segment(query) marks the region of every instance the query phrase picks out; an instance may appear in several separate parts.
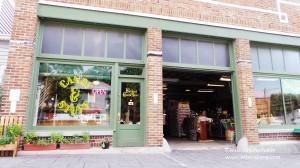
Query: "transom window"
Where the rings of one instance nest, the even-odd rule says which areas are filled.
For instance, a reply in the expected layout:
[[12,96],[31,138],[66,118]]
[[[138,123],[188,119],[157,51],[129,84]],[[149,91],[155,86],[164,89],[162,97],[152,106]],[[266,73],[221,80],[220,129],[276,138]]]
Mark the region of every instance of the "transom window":
[[230,65],[229,48],[227,42],[221,42],[212,40],[208,41],[200,40],[194,40],[169,37],[163,37],[163,61],[166,62],[178,63],[189,64],[195,64],[212,66],[229,67]]
[[253,64],[253,71],[258,72],[273,72],[277,73],[279,72],[290,73],[295,74],[300,73],[300,56],[299,49],[288,49],[280,47],[258,47],[252,46],[251,49],[251,53]]
[[143,50],[143,33],[139,32],[134,32],[118,31],[109,29],[99,28],[91,28],[70,26],[66,26],[59,24],[45,24],[43,29],[42,50],[41,49],[42,54],[48,54],[65,55],[78,56],[99,57],[125,59],[142,60]]

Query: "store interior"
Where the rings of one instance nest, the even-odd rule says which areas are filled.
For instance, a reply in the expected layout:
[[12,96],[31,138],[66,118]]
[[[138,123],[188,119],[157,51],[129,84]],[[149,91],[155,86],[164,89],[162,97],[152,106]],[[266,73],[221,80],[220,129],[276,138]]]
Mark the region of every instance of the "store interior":
[[231,79],[231,73],[200,72],[180,70],[164,69],[163,74],[164,123],[164,137],[169,142],[186,142],[190,143],[195,142],[199,144],[199,142],[212,142],[233,143],[234,135],[234,122],[232,98]]

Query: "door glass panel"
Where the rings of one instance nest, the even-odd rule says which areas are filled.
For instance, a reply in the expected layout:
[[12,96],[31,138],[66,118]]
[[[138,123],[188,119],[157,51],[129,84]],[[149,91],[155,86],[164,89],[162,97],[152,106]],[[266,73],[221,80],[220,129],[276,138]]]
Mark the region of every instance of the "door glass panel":
[[135,124],[140,124],[140,83],[124,82],[122,82],[121,85],[121,107],[120,124],[126,124],[130,125]]

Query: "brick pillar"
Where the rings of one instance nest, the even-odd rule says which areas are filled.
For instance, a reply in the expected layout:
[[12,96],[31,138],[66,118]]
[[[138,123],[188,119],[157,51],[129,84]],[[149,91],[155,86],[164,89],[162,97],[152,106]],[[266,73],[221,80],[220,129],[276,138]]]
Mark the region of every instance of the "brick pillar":
[[[147,56],[147,81],[146,85],[147,91],[147,113],[146,117],[147,119],[146,134],[147,142],[147,146],[162,146],[163,138],[163,110],[162,79],[162,30],[155,28],[148,28],[147,33],[147,40],[148,44],[147,51],[148,51]],[[154,99],[157,99],[157,102],[154,102]]]
[[29,100],[31,81],[33,63],[34,51],[34,43],[37,24],[37,0],[17,0],[16,3],[14,21],[12,33],[9,48],[8,60],[7,65],[5,72],[5,76],[3,88],[3,96],[2,101],[1,114],[8,114],[10,111],[10,106],[9,95],[11,89],[20,89],[20,99],[17,103],[16,112],[12,114],[17,115],[24,116],[23,125],[25,126],[26,122],[26,118],[29,104]]
[[257,119],[257,115],[255,99],[255,95],[253,79],[253,73],[252,68],[250,44],[249,40],[243,39],[236,39],[235,42],[235,54],[237,58],[237,66],[238,82],[238,86],[240,94],[240,107],[241,119],[243,134],[245,136],[248,138],[249,143],[254,144],[259,142],[257,125],[256,123]]

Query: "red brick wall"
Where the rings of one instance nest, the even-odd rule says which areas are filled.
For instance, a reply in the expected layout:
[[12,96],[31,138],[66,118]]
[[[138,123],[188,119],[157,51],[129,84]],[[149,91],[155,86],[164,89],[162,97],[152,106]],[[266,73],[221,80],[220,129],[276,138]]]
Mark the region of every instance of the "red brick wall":
[[[146,125],[146,140],[148,146],[162,146],[163,130],[163,110],[162,79],[162,58],[161,54],[162,50],[162,30],[155,28],[149,28],[147,31],[148,52],[147,61],[147,81],[146,85],[147,91],[147,113],[146,117],[147,121]],[[154,93],[158,93],[158,104],[154,104]]]
[[24,116],[24,127],[25,125],[26,117],[28,109],[30,89],[31,83],[32,69],[34,53],[35,38],[37,23],[37,1],[33,0],[17,0],[16,4],[14,21],[10,44],[8,59],[3,88],[3,97],[2,101],[1,114],[6,114],[10,112],[9,91],[11,89],[21,89],[21,95],[20,100],[21,101],[17,102],[16,115]]
[[[237,58],[237,66],[238,82],[238,86],[240,94],[240,106],[241,120],[243,133],[248,139],[249,143],[258,143],[258,130],[256,122],[257,118],[256,103],[255,104],[254,86],[253,81],[252,66],[250,52],[250,44],[249,40],[243,39],[236,39],[234,43],[235,50],[235,54]],[[250,98],[252,102],[252,106],[249,106],[249,98]]]
[[[280,22],[277,14],[241,9],[233,7],[218,5],[192,0],[93,0],[50,0],[54,2],[60,2],[98,7],[115,9],[175,17],[231,25],[293,33],[300,34],[300,6],[293,6],[286,4],[281,4],[281,11],[287,13],[289,20],[288,24]],[[15,18],[9,52],[9,57],[4,86],[1,114],[8,114],[10,105],[8,98],[10,89],[21,89],[21,99],[17,105],[17,115],[25,116],[28,111],[29,97],[30,92],[32,68],[34,53],[36,30],[38,21],[37,16],[37,0],[18,0],[16,4]],[[147,145],[152,146],[160,146],[162,143],[163,132],[162,119],[162,58],[160,54],[162,50],[162,30],[155,28],[149,28],[147,32],[148,43],[147,72],[147,81],[146,85],[147,89],[147,125],[146,129]],[[258,138],[256,122],[256,112],[254,96],[252,69],[250,54],[250,48],[249,41],[245,39],[237,39],[235,43],[235,49],[238,60],[237,69],[239,77],[239,84],[241,103],[241,111],[243,130],[245,134],[249,139],[252,144],[258,142]],[[223,2],[268,10],[277,11],[276,0],[220,0],[217,2]],[[158,93],[158,105],[153,105],[153,93]],[[250,97],[252,101],[252,107],[248,107],[248,98]]]
[[[300,6],[296,6],[281,4],[282,8],[281,11],[288,14],[289,23],[281,23],[277,14],[258,11],[248,10],[227,6],[208,3],[195,0],[119,0],[89,0],[91,1],[83,0],[51,0],[51,1],[92,6],[97,7],[116,9],[130,11],[175,17],[184,18],[202,21],[247,27],[286,32],[300,34],[300,26],[299,21],[300,11]],[[278,12],[276,1],[278,0],[221,0],[226,3],[267,10],[271,12]]]

